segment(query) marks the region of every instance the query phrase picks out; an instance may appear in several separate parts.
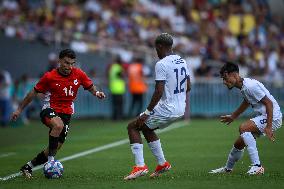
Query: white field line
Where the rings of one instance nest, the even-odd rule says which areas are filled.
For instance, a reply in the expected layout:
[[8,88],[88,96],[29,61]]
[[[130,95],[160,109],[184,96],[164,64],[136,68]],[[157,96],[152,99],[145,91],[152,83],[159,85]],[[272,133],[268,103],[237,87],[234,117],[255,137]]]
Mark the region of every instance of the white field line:
[[14,152],[7,152],[9,153],[1,154],[0,153],[0,158],[8,157],[9,156],[17,154]]
[[[98,147],[78,153],[75,154],[70,156],[65,157],[61,159],[58,160],[61,162],[62,162],[74,159],[85,156],[90,154],[95,153],[112,148],[125,144],[129,143],[129,139],[124,139],[122,140],[121,140],[111,143]],[[171,126],[161,130],[158,130],[157,133],[162,133],[175,129],[182,127],[189,123],[188,121],[180,121],[172,124]],[[5,181],[19,176],[21,175],[21,172],[19,172],[0,178],[1,181]],[[33,171],[35,171],[41,169],[42,169],[43,165],[42,165],[34,168],[33,167]]]

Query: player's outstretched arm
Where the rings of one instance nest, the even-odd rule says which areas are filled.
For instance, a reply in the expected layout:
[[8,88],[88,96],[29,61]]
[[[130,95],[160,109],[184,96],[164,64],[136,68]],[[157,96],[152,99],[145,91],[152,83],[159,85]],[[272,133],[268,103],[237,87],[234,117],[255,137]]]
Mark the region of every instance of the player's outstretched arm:
[[237,110],[230,115],[221,116],[220,118],[221,122],[226,123],[228,125],[232,122],[242,113],[249,107],[249,103],[245,100],[243,100],[243,101]]
[[97,90],[96,91],[96,87],[94,84],[88,91],[98,98],[101,99],[107,98],[106,97],[106,95],[104,94],[105,93]]
[[34,89],[34,87],[24,98],[20,103],[16,111],[12,113],[11,118],[11,120],[15,121],[19,116],[25,107],[32,101],[35,96],[37,96],[37,92]]

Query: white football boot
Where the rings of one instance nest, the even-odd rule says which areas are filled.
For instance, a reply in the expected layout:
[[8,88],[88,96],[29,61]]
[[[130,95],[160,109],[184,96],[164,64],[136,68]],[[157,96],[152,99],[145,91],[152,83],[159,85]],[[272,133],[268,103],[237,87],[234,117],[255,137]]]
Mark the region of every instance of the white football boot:
[[225,167],[220,167],[222,168],[215,169],[208,172],[208,173],[213,174],[219,174],[226,173],[230,173],[233,171],[229,169],[228,169]]
[[247,174],[252,175],[260,175],[264,174],[264,167],[262,166],[252,165],[248,171]]
[[124,180],[132,180],[142,176],[144,176],[149,172],[148,169],[147,165],[145,165],[141,167],[137,166],[134,166],[133,169],[129,175],[124,178]]

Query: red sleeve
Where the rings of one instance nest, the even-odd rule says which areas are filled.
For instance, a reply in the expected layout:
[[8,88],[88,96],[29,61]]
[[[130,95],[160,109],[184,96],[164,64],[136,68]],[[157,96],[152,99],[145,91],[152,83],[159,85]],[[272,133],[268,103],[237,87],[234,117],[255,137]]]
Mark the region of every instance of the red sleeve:
[[93,85],[93,83],[91,79],[89,78],[85,72],[81,70],[80,72],[81,78],[80,76],[81,80],[81,84],[85,90],[86,90],[90,89]]
[[48,91],[48,82],[47,75],[49,74],[45,73],[40,79],[37,84],[36,84],[34,88],[36,92],[40,93],[44,93]]

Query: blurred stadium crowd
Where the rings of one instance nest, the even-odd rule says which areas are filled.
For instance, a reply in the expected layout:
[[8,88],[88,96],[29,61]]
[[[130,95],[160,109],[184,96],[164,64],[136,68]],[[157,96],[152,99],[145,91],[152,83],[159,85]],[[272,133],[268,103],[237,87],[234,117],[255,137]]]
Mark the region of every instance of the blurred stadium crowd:
[[278,79],[282,78],[284,74],[284,35],[283,18],[272,15],[267,0],[160,0],[17,0],[4,0],[1,5],[0,14],[0,29],[8,37],[15,37],[31,41],[38,40],[45,44],[59,46],[68,44],[78,52],[108,51],[114,54],[119,54],[124,62],[130,63],[136,55],[149,58],[145,61],[153,61],[155,54],[153,47],[153,40],[160,32],[167,32],[173,34],[175,38],[175,50],[184,55],[193,70],[195,76],[211,78],[218,75],[217,71],[221,60],[228,60],[237,61],[240,65],[242,76],[261,76]]

